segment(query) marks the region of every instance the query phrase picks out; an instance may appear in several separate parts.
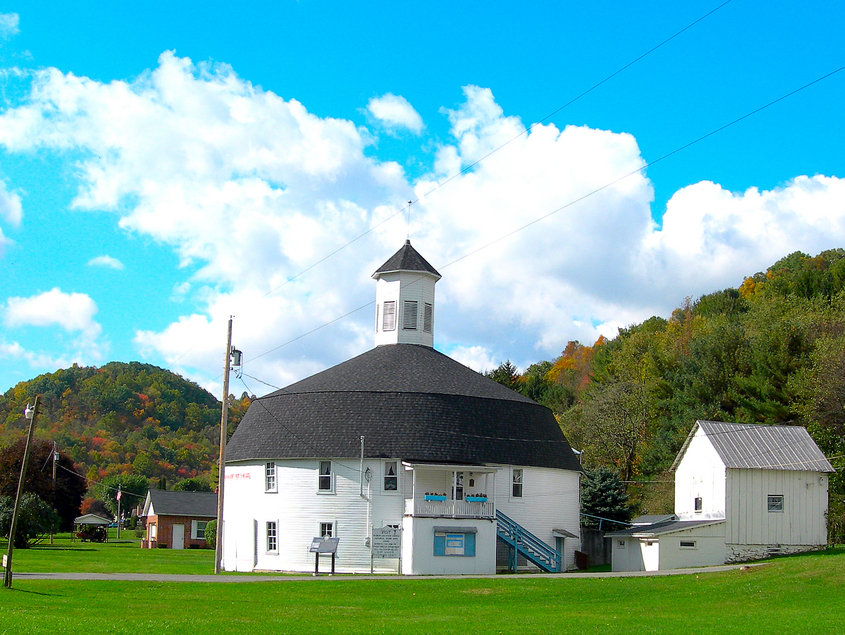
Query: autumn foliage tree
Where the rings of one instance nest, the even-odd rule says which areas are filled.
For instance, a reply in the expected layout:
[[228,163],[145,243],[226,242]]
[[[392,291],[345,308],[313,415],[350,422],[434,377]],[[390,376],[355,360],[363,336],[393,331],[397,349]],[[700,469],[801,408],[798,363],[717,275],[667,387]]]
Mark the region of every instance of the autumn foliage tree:
[[[79,515],[80,506],[87,488],[86,479],[76,472],[72,460],[62,451],[58,452],[55,487],[52,478],[53,444],[40,439],[33,439],[30,449],[30,455],[27,472],[24,481],[24,491],[32,493],[51,506],[58,512],[61,529],[65,531],[72,529],[74,518]],[[17,489],[23,455],[26,443],[24,438],[0,449],[0,496],[15,496]]]
[[[829,536],[845,541],[845,463],[845,342],[845,249],[834,249],[812,256],[797,251],[782,258],[765,271],[746,276],[738,287],[714,291],[696,299],[686,298],[667,318],[656,316],[622,329],[611,340],[600,339],[591,347],[572,340],[557,359],[535,363],[521,376],[508,378],[523,392],[552,408],[572,446],[583,451],[587,467],[603,466],[631,482],[629,489],[633,502],[658,513],[673,507],[669,468],[696,418],[748,423],[804,425],[838,471],[830,478]],[[548,386],[555,386],[569,398],[550,405]]]

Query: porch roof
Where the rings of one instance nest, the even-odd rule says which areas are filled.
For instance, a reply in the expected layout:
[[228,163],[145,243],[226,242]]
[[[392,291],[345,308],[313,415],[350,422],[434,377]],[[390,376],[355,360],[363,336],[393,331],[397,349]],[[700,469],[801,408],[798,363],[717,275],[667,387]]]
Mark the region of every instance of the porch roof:
[[496,473],[503,468],[499,466],[488,466],[465,464],[446,464],[424,463],[416,463],[403,461],[402,464],[406,468],[423,471],[427,470],[436,471],[452,471],[482,473]]

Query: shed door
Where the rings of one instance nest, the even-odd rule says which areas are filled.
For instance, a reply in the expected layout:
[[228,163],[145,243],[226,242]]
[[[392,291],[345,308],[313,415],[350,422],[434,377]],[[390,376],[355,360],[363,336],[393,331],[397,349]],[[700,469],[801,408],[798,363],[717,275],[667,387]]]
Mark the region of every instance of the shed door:
[[659,553],[660,547],[659,540],[655,539],[646,540],[641,538],[640,543],[641,552],[645,571],[655,571],[659,570]]
[[184,524],[174,524],[172,527],[172,549],[184,549],[184,540],[185,528]]

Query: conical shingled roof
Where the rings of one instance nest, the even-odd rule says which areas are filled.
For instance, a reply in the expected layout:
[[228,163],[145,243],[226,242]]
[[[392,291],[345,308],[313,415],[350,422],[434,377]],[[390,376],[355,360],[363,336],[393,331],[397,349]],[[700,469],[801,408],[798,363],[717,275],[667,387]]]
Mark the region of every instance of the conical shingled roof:
[[410,344],[383,345],[253,402],[226,448],[227,462],[261,459],[355,457],[360,453],[360,437],[365,435],[365,455],[424,462],[467,464],[506,464],[580,470],[579,463],[550,410],[468,368],[429,347]]
[[372,277],[376,278],[385,273],[403,271],[413,271],[430,273],[440,280],[441,276],[434,267],[423,258],[411,245],[410,240],[406,240],[405,244],[390,258],[380,267],[375,271]]

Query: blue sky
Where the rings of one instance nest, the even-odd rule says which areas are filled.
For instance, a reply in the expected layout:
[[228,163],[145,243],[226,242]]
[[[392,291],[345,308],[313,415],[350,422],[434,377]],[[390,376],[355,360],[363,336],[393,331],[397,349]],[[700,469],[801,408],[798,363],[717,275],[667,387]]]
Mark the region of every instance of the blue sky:
[[[232,390],[264,393],[371,348],[373,272],[407,237],[439,271],[435,346],[478,370],[509,359],[521,367],[557,356],[569,339],[588,342],[655,314],[666,316],[685,298],[733,285],[796,249],[811,253],[845,245],[845,128],[843,124],[844,70],[644,170],[636,169],[844,65],[844,10],[838,2],[746,2],[733,0],[698,22],[720,2],[474,3],[211,2],[149,3],[6,3],[0,17],[0,388],[68,365],[140,360],[173,369],[218,393],[226,318],[234,314],[234,342],[244,352],[246,376]],[[690,24],[688,29],[565,108],[560,107]],[[414,199],[409,225],[401,207]]]

